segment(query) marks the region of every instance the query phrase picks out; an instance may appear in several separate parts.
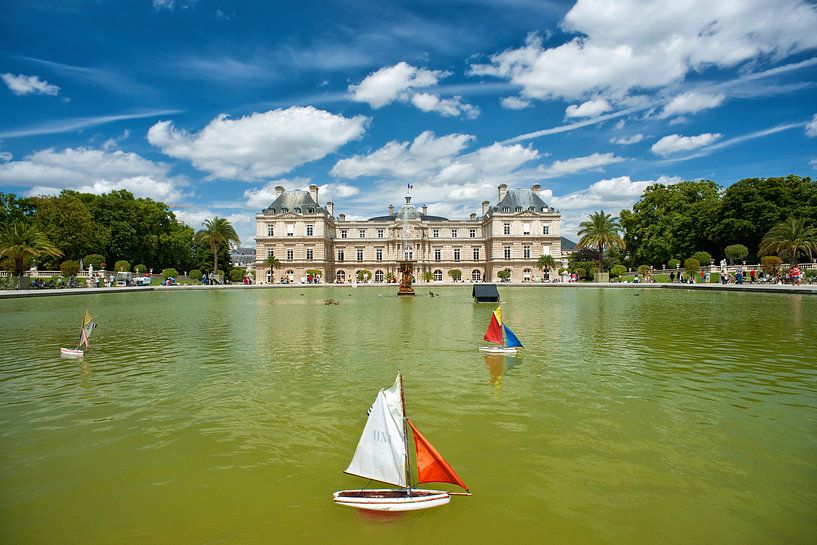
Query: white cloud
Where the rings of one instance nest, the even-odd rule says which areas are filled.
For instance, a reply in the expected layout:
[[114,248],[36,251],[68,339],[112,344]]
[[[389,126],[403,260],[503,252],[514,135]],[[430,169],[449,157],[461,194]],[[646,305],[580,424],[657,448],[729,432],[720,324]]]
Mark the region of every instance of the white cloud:
[[594,117],[605,113],[613,109],[607,100],[600,98],[589,100],[579,105],[571,105],[566,108],[565,117],[569,118],[588,117]]
[[[278,196],[275,190],[275,186],[281,186],[288,190],[298,189],[307,191],[311,182],[310,178],[274,179],[261,187],[253,188],[243,191],[246,199],[246,207],[251,209],[258,210],[268,207]],[[323,205],[327,202],[350,197],[359,193],[359,188],[343,183],[328,183],[318,186],[318,194],[319,204]]]
[[0,164],[0,184],[30,186],[29,194],[54,194],[66,188],[97,194],[117,189],[126,189],[141,197],[147,197],[166,202],[178,200],[183,194],[183,188],[188,185],[187,179],[169,176],[170,166],[164,163],[155,163],[133,153],[86,148],[69,148],[59,151],[50,148],[32,153],[22,160]]
[[31,94],[42,94],[56,96],[59,92],[59,87],[51,84],[46,81],[40,80],[38,76],[28,76],[21,74],[16,76],[10,73],[6,73],[2,75],[2,79],[13,93],[19,96]]
[[657,155],[665,156],[682,151],[688,151],[700,148],[712,144],[723,136],[718,133],[704,133],[696,136],[684,136],[677,134],[668,135],[662,138],[652,145],[651,152]]
[[623,145],[631,145],[640,142],[645,138],[643,134],[638,133],[629,137],[615,137],[610,139],[610,143],[614,144]]
[[805,129],[806,135],[810,137],[817,137],[817,114],[815,114],[810,121],[806,124]]
[[311,107],[290,107],[246,116],[239,119],[230,119],[222,113],[196,134],[176,129],[170,121],[159,121],[148,130],[148,141],[171,157],[190,160],[195,167],[209,173],[209,177],[250,181],[287,172],[299,165],[320,159],[352,140],[358,139],[364,134],[367,118],[363,116],[348,118]]
[[512,96],[500,98],[500,102],[503,107],[508,109],[519,110],[527,108],[531,105],[530,101],[520,97]]
[[442,99],[436,95],[428,93],[416,93],[411,98],[412,104],[422,111],[428,112],[435,111],[446,117],[459,117],[461,114],[470,119],[475,119],[479,114],[479,108],[461,102],[461,97],[455,96],[450,99]]
[[703,110],[718,107],[725,101],[726,95],[722,93],[712,94],[696,91],[689,91],[673,97],[664,107],[659,117],[664,118],[683,114],[696,113]]
[[809,163],[811,167],[817,170],[817,159],[812,159]]
[[641,0],[578,0],[562,21],[562,29],[577,35],[574,39],[555,47],[545,48],[541,36],[531,35],[523,47],[507,50],[492,56],[489,63],[471,65],[470,74],[501,77],[521,86],[523,96],[541,99],[579,99],[598,94],[615,101],[637,89],[656,89],[684,80],[689,73],[710,67],[730,68],[760,57],[782,58],[791,54],[817,47],[817,13],[809,3],[799,0],[725,0],[713,3],[709,0],[656,0],[646,3]]
[[14,155],[10,152],[3,151],[5,152],[0,152],[0,161],[7,162],[12,160]]
[[405,62],[401,62],[393,66],[382,68],[368,76],[358,84],[349,86],[352,100],[359,102],[366,102],[376,110],[397,100],[406,101],[409,97],[409,90],[436,86],[440,78],[446,77],[449,73],[445,72],[428,70],[415,67]]
[[689,121],[687,117],[683,116],[679,116],[669,121],[669,125],[672,126],[686,123]]
[[537,169],[543,177],[549,178],[589,170],[599,170],[608,165],[624,162],[626,159],[615,155],[614,153],[595,153],[590,155],[555,161],[550,166]]

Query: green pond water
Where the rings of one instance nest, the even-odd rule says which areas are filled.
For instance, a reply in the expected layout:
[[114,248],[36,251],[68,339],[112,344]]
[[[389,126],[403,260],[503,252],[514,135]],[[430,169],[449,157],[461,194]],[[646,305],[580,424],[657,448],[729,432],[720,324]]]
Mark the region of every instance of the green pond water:
[[[397,298],[393,287],[150,292],[3,300],[0,309],[0,542],[14,544],[452,543],[611,544],[814,544],[817,532],[817,296],[673,290],[501,288],[504,318],[527,348],[518,359],[485,359],[477,350],[494,306],[472,304],[469,288],[433,288],[441,297]],[[399,368],[404,372],[408,415],[472,488],[473,497],[456,497],[445,507],[388,518],[367,515],[332,503],[332,491],[363,486],[367,481],[344,474],[377,391],[391,385]],[[58,358],[58,348],[74,342],[85,305],[98,317],[93,346],[83,363]]]

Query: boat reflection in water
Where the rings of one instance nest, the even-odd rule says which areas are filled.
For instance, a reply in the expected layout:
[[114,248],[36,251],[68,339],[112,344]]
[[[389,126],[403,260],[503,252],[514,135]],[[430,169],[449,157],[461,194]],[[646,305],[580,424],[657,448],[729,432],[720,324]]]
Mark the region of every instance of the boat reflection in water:
[[501,387],[503,378],[506,371],[514,368],[521,362],[521,358],[510,356],[494,354],[483,354],[485,365],[489,373],[490,383],[498,388]]

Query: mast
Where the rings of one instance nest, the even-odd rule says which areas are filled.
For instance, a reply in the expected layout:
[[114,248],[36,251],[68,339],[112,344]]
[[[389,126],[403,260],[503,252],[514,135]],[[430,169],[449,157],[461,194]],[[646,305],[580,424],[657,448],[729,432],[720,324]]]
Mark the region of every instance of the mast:
[[407,423],[403,382],[403,377],[401,372],[398,372],[400,379],[400,393],[403,412],[404,449],[406,462],[405,467],[407,488],[410,494],[411,486],[411,468],[408,444]]

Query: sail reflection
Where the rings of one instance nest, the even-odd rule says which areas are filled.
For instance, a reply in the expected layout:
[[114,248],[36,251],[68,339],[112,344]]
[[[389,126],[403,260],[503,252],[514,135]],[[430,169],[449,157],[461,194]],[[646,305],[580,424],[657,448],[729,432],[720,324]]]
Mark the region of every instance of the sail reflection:
[[488,370],[490,383],[498,388],[501,387],[504,374],[508,370],[512,369],[521,362],[520,358],[513,356],[509,356],[497,354],[484,354],[483,356],[487,370]]

